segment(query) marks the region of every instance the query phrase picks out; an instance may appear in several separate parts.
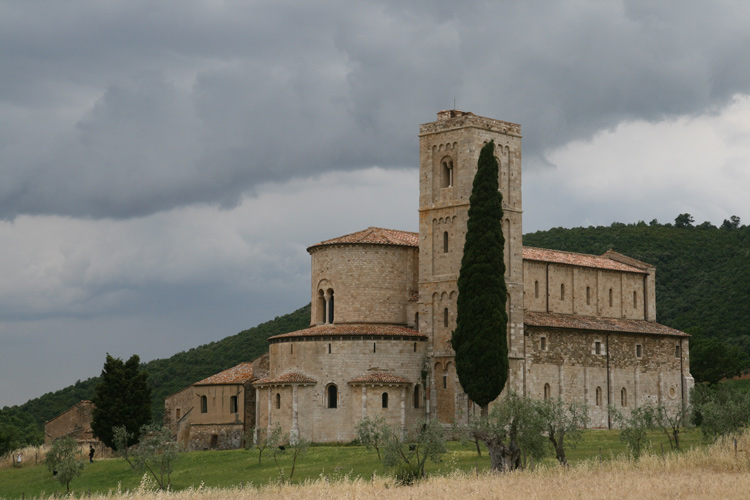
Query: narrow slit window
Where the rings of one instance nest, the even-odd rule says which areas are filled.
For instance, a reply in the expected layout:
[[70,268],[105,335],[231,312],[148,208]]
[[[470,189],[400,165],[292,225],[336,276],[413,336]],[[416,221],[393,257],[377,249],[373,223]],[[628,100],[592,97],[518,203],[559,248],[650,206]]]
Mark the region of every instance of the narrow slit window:
[[587,286],[586,289],[586,304],[589,305],[590,305],[590,287]]
[[551,393],[551,389],[549,384],[547,382],[544,386],[544,399],[546,400],[550,399]]
[[388,393],[386,392],[384,392],[381,397],[381,403],[382,408],[387,409],[388,407]]
[[447,231],[446,230],[443,234],[443,253],[448,253],[449,249],[449,236]]
[[337,392],[337,385],[332,384],[327,387],[327,407],[330,409],[334,409],[338,407],[337,400],[338,393]]
[[535,298],[539,298],[539,283],[540,282],[536,281],[534,283],[534,296]]
[[565,300],[565,284],[561,284],[560,289],[560,300],[563,301]]
[[447,376],[445,373],[443,376],[443,389],[447,389]]
[[633,308],[636,309],[637,307],[637,293],[635,290],[633,293]]
[[279,409],[281,408],[281,398],[280,393],[277,393],[276,396],[276,408]]
[[621,391],[621,405],[622,407],[626,407],[627,405],[627,392],[625,388],[622,388]]
[[444,327],[448,327],[449,321],[449,312],[448,308],[445,308],[443,312],[443,323]]
[[231,396],[230,399],[230,413],[238,413],[238,400],[237,396]]
[[542,351],[546,351],[547,348],[546,337],[542,336],[540,339],[540,350]]
[[415,385],[414,389],[413,400],[413,405],[415,409],[421,408],[420,407],[420,387],[419,385]]
[[201,413],[207,413],[207,397],[205,396],[201,396]]
[[596,406],[602,406],[602,391],[601,387],[597,387],[596,390],[595,400],[596,402]]
[[610,288],[608,293],[609,297],[609,307],[612,307],[613,305],[613,290],[614,289]]
[[641,358],[642,356],[642,348],[641,344],[637,344],[636,347],[636,356],[637,358]]

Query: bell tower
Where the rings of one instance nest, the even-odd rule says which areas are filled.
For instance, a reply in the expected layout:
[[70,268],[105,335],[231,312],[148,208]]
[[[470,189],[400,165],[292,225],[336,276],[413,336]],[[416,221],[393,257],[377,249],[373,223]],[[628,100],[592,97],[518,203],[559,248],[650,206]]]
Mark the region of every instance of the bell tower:
[[473,411],[473,406],[461,389],[455,370],[454,353],[450,345],[451,334],[456,324],[457,281],[460,269],[467,224],[469,203],[480,150],[485,144],[494,139],[496,156],[499,164],[499,184],[503,199],[503,231],[505,239],[505,255],[508,316],[508,339],[510,370],[507,387],[522,391],[524,362],[522,250],[521,149],[521,125],[477,116],[472,113],[453,109],[437,112],[437,121],[420,125],[419,218],[419,330],[429,336],[428,358],[430,365],[430,414],[442,422],[465,421]]

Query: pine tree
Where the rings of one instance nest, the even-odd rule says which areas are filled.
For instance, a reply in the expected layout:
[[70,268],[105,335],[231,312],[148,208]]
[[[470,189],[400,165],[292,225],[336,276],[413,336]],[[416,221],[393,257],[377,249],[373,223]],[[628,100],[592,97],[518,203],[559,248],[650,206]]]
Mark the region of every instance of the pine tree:
[[457,314],[457,324],[452,336],[452,346],[455,352],[456,369],[461,386],[471,400],[482,408],[482,415],[486,417],[489,403],[498,397],[505,385],[508,377],[508,356],[506,339],[508,318],[506,311],[507,291],[505,282],[504,239],[502,232],[502,198],[498,184],[498,162],[494,155],[494,140],[482,147],[478,162],[478,169],[474,179],[468,214],[467,232],[458,283]]
[[114,447],[114,427],[124,426],[132,436],[128,442],[128,446],[138,442],[141,427],[151,422],[151,389],[147,383],[148,374],[144,371],[140,371],[140,363],[139,356],[134,355],[126,362],[107,354],[106,360],[101,375],[101,381],[96,387],[93,401],[96,406],[93,412],[93,418],[91,426],[95,436],[109,447]]

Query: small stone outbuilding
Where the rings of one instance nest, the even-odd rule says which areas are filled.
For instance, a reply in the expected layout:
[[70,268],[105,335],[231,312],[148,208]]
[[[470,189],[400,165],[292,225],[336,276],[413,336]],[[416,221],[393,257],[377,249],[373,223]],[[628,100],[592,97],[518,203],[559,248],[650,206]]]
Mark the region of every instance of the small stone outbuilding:
[[100,444],[99,440],[94,437],[91,425],[93,418],[94,403],[89,400],[83,400],[45,423],[45,444],[49,445],[59,438],[68,436],[76,439],[79,443],[86,444]]
[[255,392],[252,383],[260,377],[266,375],[268,370],[268,355],[266,354],[251,362],[244,362],[200,381],[166,398],[165,402],[164,425],[169,428],[186,450],[227,449],[241,448],[244,434],[255,426]]

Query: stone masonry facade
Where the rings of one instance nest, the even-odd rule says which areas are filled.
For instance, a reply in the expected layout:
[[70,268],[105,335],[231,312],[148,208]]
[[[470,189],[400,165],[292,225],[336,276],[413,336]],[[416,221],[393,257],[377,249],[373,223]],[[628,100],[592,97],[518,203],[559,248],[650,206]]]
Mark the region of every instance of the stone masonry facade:
[[[317,442],[347,442],[355,439],[357,422],[366,417],[379,416],[404,433],[422,418],[436,418],[446,425],[465,422],[478,411],[458,383],[450,340],[456,319],[457,282],[463,250],[470,197],[480,149],[492,140],[499,165],[498,185],[503,198],[508,325],[509,378],[503,395],[509,391],[535,398],[556,398],[588,404],[592,427],[611,427],[610,406],[627,412],[648,401],[676,406],[688,397],[693,381],[689,369],[687,334],[656,323],[655,267],[611,250],[600,256],[524,247],[522,241],[521,126],[456,110],[439,111],[436,121],[419,126],[419,233],[372,227],[311,246],[311,327],[271,338],[267,373],[241,388],[248,402],[253,393],[254,416],[244,420],[269,433],[278,424],[289,441],[302,438]],[[194,417],[192,426],[206,425],[205,434],[215,436],[216,417],[203,421]],[[241,390],[225,388],[211,396],[213,401],[225,401]],[[239,425],[241,414],[236,422],[224,421],[223,426]],[[225,440],[234,445],[237,438],[227,435]],[[249,402],[244,414],[252,412]]]

